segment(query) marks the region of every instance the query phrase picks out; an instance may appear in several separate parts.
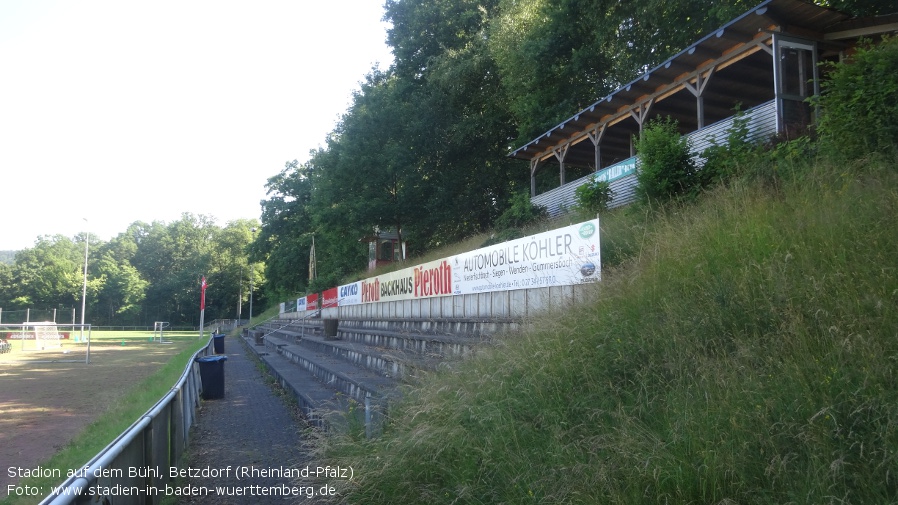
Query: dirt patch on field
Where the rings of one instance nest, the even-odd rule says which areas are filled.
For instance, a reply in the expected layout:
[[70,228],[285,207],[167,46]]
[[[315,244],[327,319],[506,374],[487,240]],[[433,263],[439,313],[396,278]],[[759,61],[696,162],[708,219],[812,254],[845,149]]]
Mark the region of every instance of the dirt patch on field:
[[8,476],[7,467],[33,469],[70,443],[86,426],[96,420],[132,387],[153,373],[183,347],[161,344],[134,344],[128,341],[127,345],[91,345],[91,363],[46,362],[38,363],[32,360],[84,359],[84,351],[17,351],[0,355],[0,462],[4,463],[0,477],[0,498],[5,497],[7,485],[17,483],[20,479]]

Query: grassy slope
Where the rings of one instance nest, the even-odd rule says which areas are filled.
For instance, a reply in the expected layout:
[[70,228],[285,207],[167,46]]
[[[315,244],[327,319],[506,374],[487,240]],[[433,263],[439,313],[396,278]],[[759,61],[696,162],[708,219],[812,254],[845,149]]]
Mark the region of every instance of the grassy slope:
[[533,331],[508,336],[499,346],[416,387],[392,414],[392,424],[383,437],[370,441],[351,436],[331,437],[324,452],[330,463],[353,467],[356,477],[345,496],[350,503],[880,503],[898,501],[898,259],[898,174],[891,165],[845,169],[812,166],[769,182],[737,182],[704,196],[699,203],[651,213],[632,208],[603,217],[603,263],[612,262],[594,302],[540,319]]

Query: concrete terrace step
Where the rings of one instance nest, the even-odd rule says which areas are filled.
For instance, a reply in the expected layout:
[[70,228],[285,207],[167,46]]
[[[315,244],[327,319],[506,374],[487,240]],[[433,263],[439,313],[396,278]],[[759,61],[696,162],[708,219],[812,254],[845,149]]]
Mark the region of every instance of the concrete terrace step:
[[355,318],[344,318],[339,321],[340,327],[344,329],[353,328],[364,328],[422,334],[463,336],[474,337],[489,336],[505,330],[514,330],[520,326],[521,321],[510,318],[498,318],[486,320],[465,318],[420,319],[414,318],[385,318],[377,319]]
[[484,337],[458,336],[446,334],[437,334],[402,332],[391,330],[383,330],[364,327],[339,327],[337,333],[340,338],[346,341],[362,343],[369,346],[410,351],[417,353],[423,356],[437,356],[441,357],[456,356],[461,357],[469,355],[477,345],[484,345],[487,341]]
[[315,376],[319,381],[360,402],[365,400],[367,394],[378,398],[387,397],[398,389],[399,382],[395,379],[345,360],[337,355],[312,349],[269,335],[265,337],[267,347],[273,349],[279,354]]
[[339,320],[336,338],[324,336],[324,325],[321,319],[305,320],[273,320],[254,328],[263,332],[262,345],[255,345],[255,331],[249,331],[245,338],[249,347],[255,351],[285,389],[292,391],[307,417],[318,426],[327,427],[346,422],[363,423],[369,436],[378,429],[390,403],[400,395],[400,385],[417,380],[423,371],[432,370],[473,354],[478,347],[488,344],[491,333],[514,328],[515,321],[480,321],[467,319],[435,321],[402,319],[352,320]]
[[332,424],[336,413],[346,411],[348,399],[340,394],[334,389],[323,384],[308,372],[298,367],[288,359],[276,353],[267,352],[266,348],[253,345],[253,339],[247,339],[247,344],[267,367],[280,385],[286,390],[292,393],[307,419],[316,426],[326,428],[328,424]]
[[[475,348],[488,342],[488,338],[482,335],[417,332],[406,329],[359,326],[340,326],[337,331],[339,342],[356,343],[379,349],[389,349],[406,353],[415,353],[426,358],[464,357],[472,353]],[[281,337],[299,343],[303,337],[314,337],[323,335],[323,331],[313,331],[292,326],[283,326],[271,331],[269,335]]]
[[282,322],[284,323],[273,322],[275,323],[267,323],[259,326],[258,329],[262,330],[265,334],[278,333],[297,337],[301,337],[306,335],[323,334],[323,324],[303,324]]
[[419,371],[436,369],[445,359],[439,356],[429,356],[400,349],[376,347],[352,341],[334,340],[318,336],[302,338],[297,344],[323,354],[331,354],[354,364],[377,372],[386,376],[405,381],[414,380],[418,375]]

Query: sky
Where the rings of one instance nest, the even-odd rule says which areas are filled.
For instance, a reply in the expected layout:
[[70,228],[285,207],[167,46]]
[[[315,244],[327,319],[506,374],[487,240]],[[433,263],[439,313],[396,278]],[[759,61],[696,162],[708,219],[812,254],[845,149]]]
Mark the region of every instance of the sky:
[[308,161],[310,151],[321,147],[351,103],[351,95],[375,65],[386,69],[393,60],[386,39],[382,0],[262,0],[250,2],[223,0],[0,0],[0,251],[32,248],[39,236],[60,234],[71,238],[85,231],[106,241],[126,230],[132,222],[177,221],[184,212],[214,217],[220,227],[235,219],[259,219],[268,178],[278,174],[288,160]]

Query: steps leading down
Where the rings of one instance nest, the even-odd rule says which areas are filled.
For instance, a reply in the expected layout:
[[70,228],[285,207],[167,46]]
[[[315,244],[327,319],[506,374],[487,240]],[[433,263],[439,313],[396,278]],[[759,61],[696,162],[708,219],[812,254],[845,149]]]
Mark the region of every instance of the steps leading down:
[[368,436],[375,435],[391,402],[399,397],[402,384],[412,383],[424,372],[445,366],[474,353],[477,347],[488,343],[490,335],[506,329],[513,329],[517,323],[511,320],[498,321],[389,319],[373,321],[367,320],[340,320],[334,336],[324,336],[324,323],[319,319],[305,320],[272,320],[243,333],[248,343],[284,389],[293,393],[307,418],[314,424],[323,428],[350,423],[364,424]]

